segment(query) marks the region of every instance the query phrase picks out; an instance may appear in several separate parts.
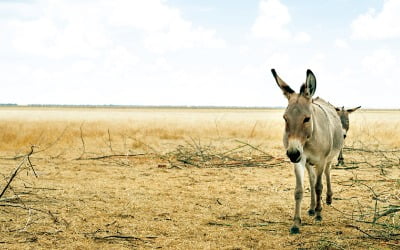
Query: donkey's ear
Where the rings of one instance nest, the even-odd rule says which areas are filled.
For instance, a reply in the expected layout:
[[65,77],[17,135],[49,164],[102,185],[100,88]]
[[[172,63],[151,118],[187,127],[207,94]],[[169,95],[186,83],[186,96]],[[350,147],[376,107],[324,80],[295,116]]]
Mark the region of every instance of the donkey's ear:
[[307,98],[311,98],[314,94],[316,90],[316,80],[315,76],[312,71],[308,69],[306,73],[307,74],[306,81],[301,87],[300,92],[300,94]]
[[335,107],[335,109],[338,113],[341,109],[339,107]]
[[274,77],[276,82],[281,89],[286,98],[289,99],[291,94],[295,93],[293,89],[291,89],[289,85],[284,82],[277,74],[275,70],[276,69],[271,69],[271,71]]
[[350,113],[351,113],[359,109],[360,108],[362,107],[360,106],[357,107],[352,109],[347,109],[347,112]]

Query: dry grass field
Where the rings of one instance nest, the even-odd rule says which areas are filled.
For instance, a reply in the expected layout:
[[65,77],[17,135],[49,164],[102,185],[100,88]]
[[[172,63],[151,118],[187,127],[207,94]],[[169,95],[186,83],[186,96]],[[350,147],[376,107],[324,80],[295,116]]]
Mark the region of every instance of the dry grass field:
[[282,144],[283,125],[282,110],[244,109],[145,109],[19,108],[0,108],[0,191],[6,190],[0,197],[0,249],[136,249],[154,248],[171,249],[400,249],[400,111],[358,111],[350,116],[351,124],[344,151],[345,165],[332,170],[334,197],[332,205],[323,207],[324,221],[316,222],[306,214],[309,203],[309,191],[307,187],[303,204],[303,226],[299,235],[289,235],[294,205],[294,176],[292,166],[286,158]]

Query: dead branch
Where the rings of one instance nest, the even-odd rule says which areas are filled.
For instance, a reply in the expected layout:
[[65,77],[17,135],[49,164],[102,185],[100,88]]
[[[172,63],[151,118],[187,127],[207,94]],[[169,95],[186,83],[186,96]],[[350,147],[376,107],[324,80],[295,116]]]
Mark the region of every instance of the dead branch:
[[145,146],[152,151],[154,151],[152,152],[161,158],[163,158],[163,155],[157,150],[153,147],[148,144],[144,143],[144,142],[132,137],[127,137]]
[[34,152],[33,150],[34,146],[31,146],[31,151],[26,157],[27,164],[30,169],[31,169],[37,179],[38,175],[36,173],[36,172],[30,159],[30,154],[31,156]]
[[273,156],[260,149],[259,148],[252,145],[248,143],[240,141],[241,140],[235,140],[236,142],[247,145],[248,146],[255,150],[260,152],[269,157],[273,158]]
[[347,147],[345,147],[342,149],[349,151],[354,151],[370,153],[396,153],[400,152],[400,150],[377,150],[379,149],[372,150],[364,148]]
[[49,212],[49,211],[44,210],[36,208],[28,207],[24,205],[20,204],[10,203],[0,203],[0,207],[7,207],[20,208],[26,210],[32,210],[40,212],[46,214],[51,215],[53,217],[54,215],[50,213]]
[[214,226],[224,226],[231,227],[232,225],[233,224],[221,223],[213,221],[211,221],[207,223],[207,225]]
[[128,240],[145,241],[141,238],[133,236],[119,235],[108,235],[106,236],[101,236],[103,237],[97,236],[93,237],[93,239],[98,240],[120,239],[124,240]]
[[217,120],[215,118],[214,122],[216,129],[218,137],[219,139],[220,137],[220,132],[218,126]]
[[390,206],[390,208],[384,212],[380,214],[378,214],[375,216],[373,221],[374,223],[379,219],[390,214],[396,213],[400,211],[400,206]]
[[45,151],[51,148],[52,147],[57,144],[64,135],[68,128],[68,126],[66,126],[60,135],[52,142],[47,146],[44,148],[40,150],[38,150],[32,153],[33,154],[37,154]]
[[20,200],[20,197],[18,196],[12,196],[14,197],[8,197],[2,198],[1,197],[0,202],[8,202]]
[[83,130],[82,128],[84,124],[84,121],[80,126],[80,137],[82,145],[82,151],[81,155],[77,158],[77,160],[81,159],[86,152],[86,147],[83,135]]
[[347,224],[346,227],[353,228],[359,231],[368,237],[372,239],[379,240],[389,241],[393,240],[397,240],[400,238],[395,238],[400,235],[400,234],[394,234],[385,232],[382,234],[377,235],[369,233],[366,231],[355,225],[349,224]]
[[115,154],[99,156],[93,157],[78,158],[75,160],[99,160],[108,158],[121,157],[130,157],[143,156],[147,154],[143,153],[139,153],[137,154]]
[[24,158],[15,169],[12,174],[10,178],[0,194],[0,200],[9,187],[11,183],[17,175],[17,174],[21,168],[26,162],[28,165],[33,171],[36,177],[37,177],[36,173],[30,160],[29,157],[33,154],[34,150],[34,146],[31,146],[31,151],[27,154],[26,154]]
[[176,149],[160,156],[160,158],[169,162],[171,167],[180,167],[179,165],[187,166],[202,167],[272,167],[284,163],[280,160],[279,160],[255,146],[248,143],[236,140],[240,145],[228,150],[221,151],[210,143],[205,145],[200,142],[190,137],[190,141],[185,140],[186,144],[177,146]]
[[108,131],[108,137],[109,147],[112,153],[113,151],[114,153],[113,147],[112,149],[112,144],[110,131],[108,128],[107,133]]
[[252,138],[254,135],[255,130],[258,123],[258,121],[256,121],[251,131],[249,138]]
[[359,227],[354,225],[349,224],[347,225],[346,226],[346,227],[353,228],[368,236],[369,238],[374,239],[382,239],[381,237],[377,237],[370,234],[363,230]]

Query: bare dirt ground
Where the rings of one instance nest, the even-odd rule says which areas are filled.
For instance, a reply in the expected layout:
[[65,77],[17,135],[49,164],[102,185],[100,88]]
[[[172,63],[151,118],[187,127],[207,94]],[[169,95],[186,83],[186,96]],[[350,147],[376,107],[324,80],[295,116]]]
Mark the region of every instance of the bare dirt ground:
[[306,214],[309,203],[309,191],[307,187],[303,203],[303,226],[299,235],[289,235],[294,205],[293,195],[295,179],[291,164],[286,160],[281,143],[283,125],[282,110],[204,110],[75,109],[1,108],[0,113],[0,192],[5,191],[0,197],[0,249],[130,249],[134,248],[193,249],[400,249],[400,113],[396,111],[361,111],[351,116],[351,126],[344,152],[346,165],[332,169],[334,197],[332,206],[323,205],[323,222],[317,222]]

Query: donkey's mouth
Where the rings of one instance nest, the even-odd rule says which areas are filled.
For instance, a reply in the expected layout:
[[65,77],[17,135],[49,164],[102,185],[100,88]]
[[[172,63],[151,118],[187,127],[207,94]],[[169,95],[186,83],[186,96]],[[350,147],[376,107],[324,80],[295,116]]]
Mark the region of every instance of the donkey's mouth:
[[301,158],[301,154],[298,150],[294,150],[290,151],[288,149],[287,154],[287,155],[292,163],[296,163],[300,162]]
[[293,163],[299,163],[301,161],[301,157],[296,158],[298,159],[294,159],[290,158],[290,161]]

